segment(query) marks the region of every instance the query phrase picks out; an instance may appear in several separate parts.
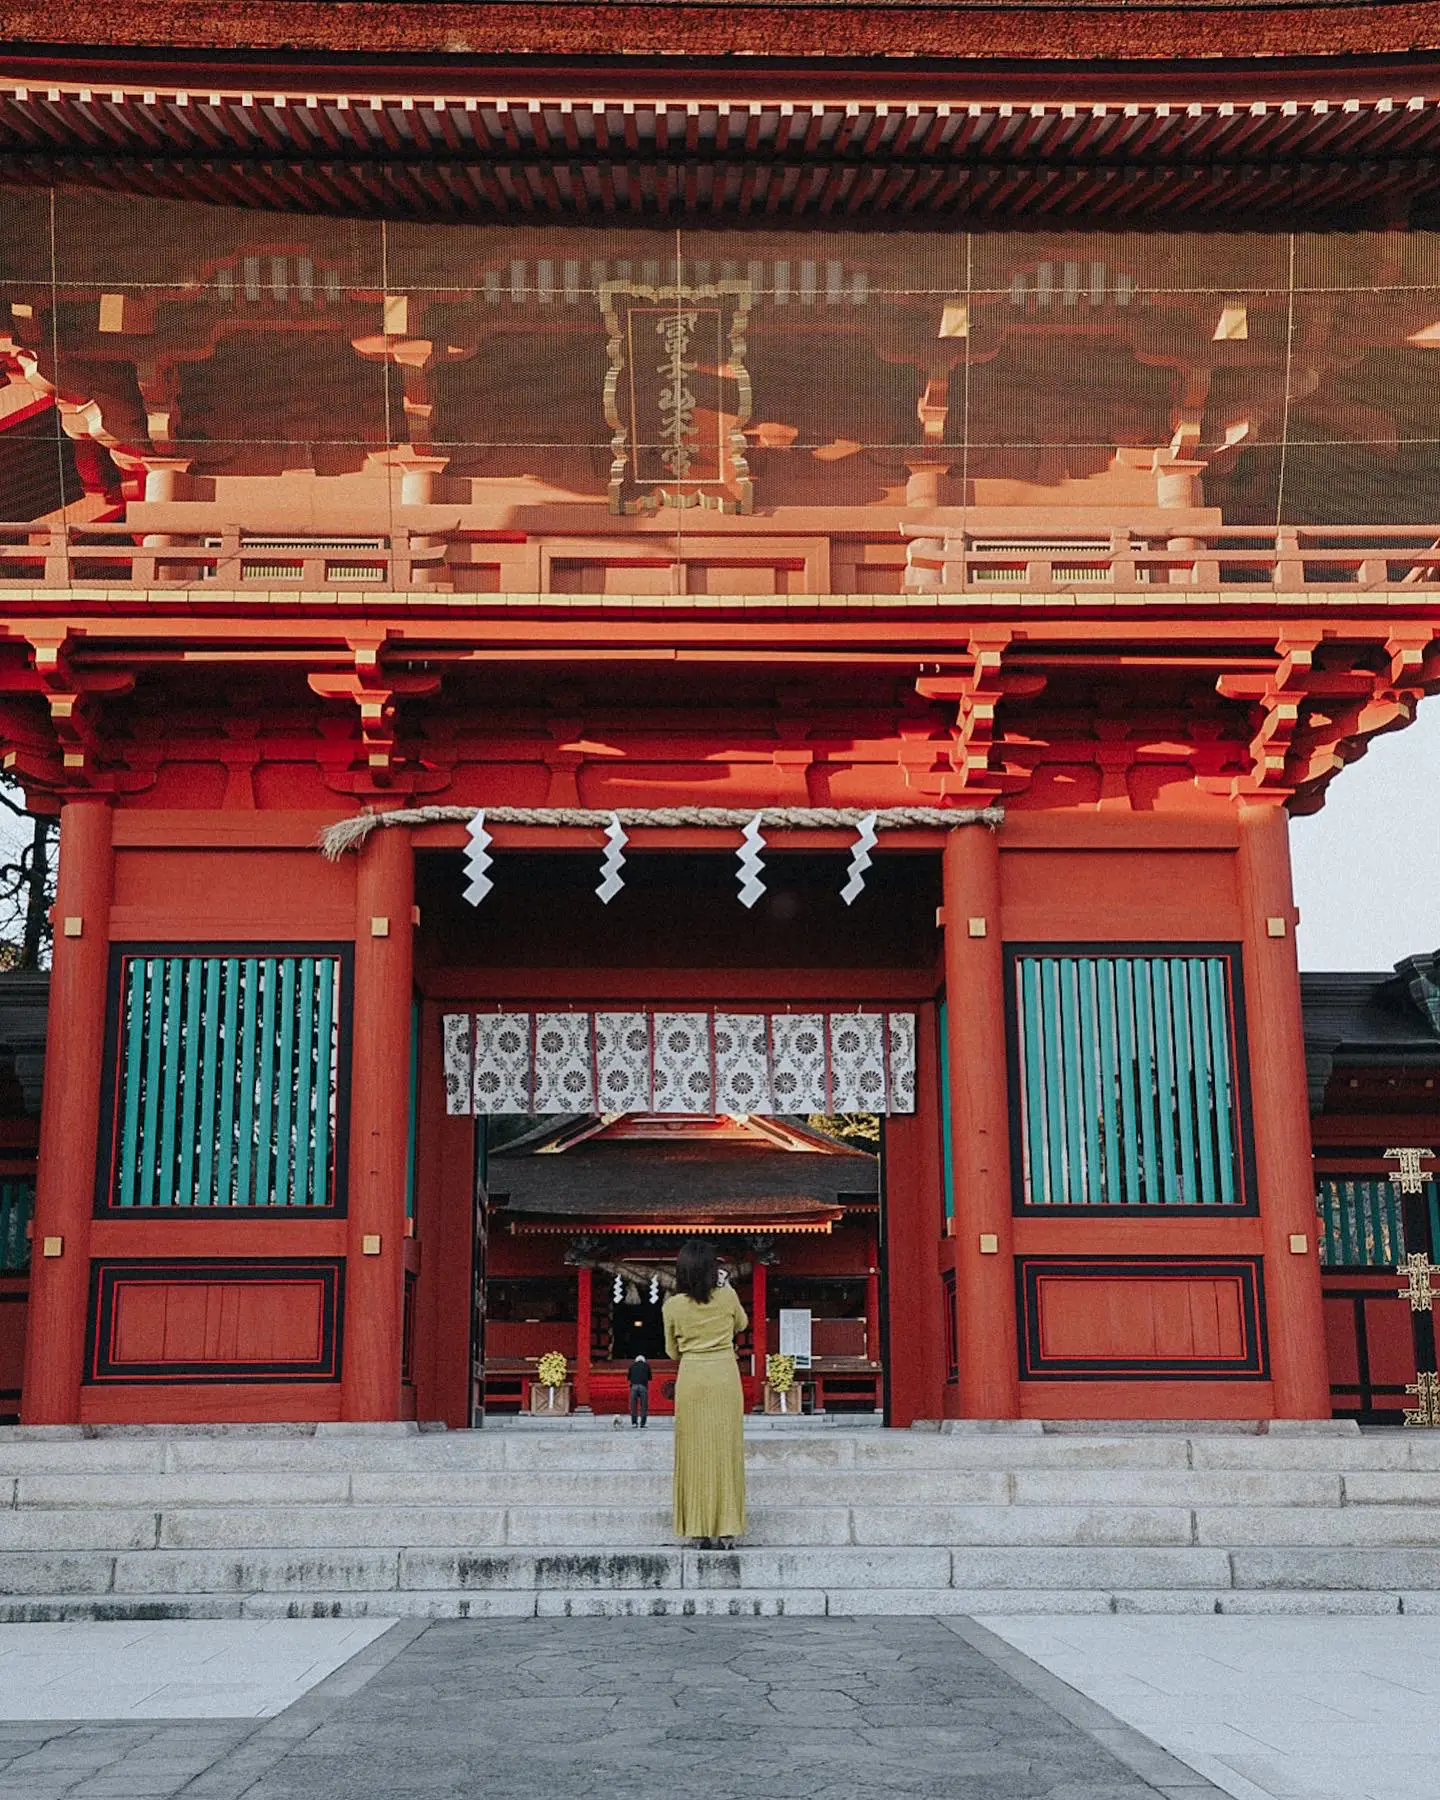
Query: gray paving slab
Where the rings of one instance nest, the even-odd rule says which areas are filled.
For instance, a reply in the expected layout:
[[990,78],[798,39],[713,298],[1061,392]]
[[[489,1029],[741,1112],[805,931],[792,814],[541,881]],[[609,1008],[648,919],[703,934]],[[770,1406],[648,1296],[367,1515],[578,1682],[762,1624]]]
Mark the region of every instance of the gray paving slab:
[[0,1725],[0,1793],[8,1800],[452,1800],[589,1800],[597,1792],[660,1800],[701,1788],[713,1800],[1210,1800],[1220,1792],[983,1627],[952,1618],[692,1618],[400,1622],[271,1720]]

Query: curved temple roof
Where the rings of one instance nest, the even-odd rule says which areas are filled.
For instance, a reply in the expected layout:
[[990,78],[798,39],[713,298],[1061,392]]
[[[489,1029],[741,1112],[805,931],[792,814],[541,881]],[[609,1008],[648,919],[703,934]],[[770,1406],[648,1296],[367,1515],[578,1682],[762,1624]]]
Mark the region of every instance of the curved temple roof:
[[906,55],[1064,60],[1379,56],[1440,47],[1440,20],[1434,6],[1410,0],[1362,0],[1342,5],[1320,0],[867,0],[735,0],[723,5],[680,0],[561,0],[535,6],[515,0],[430,4],[417,0],[271,0],[240,7],[223,0],[137,0],[118,8],[104,0],[71,0],[62,8],[25,2],[0,6],[0,21],[8,42],[185,49],[204,52],[268,51],[420,57],[520,54],[611,55],[618,43],[631,55],[739,53],[820,57]]
[[546,215],[846,220],[1139,223],[1281,220],[1406,223],[1440,191],[1440,15],[1435,5],[1321,5],[1285,0],[991,5],[988,0],[754,5],[503,4],[181,5],[139,0],[132,7],[0,5],[0,181],[67,181],[244,206],[417,217],[539,218]]

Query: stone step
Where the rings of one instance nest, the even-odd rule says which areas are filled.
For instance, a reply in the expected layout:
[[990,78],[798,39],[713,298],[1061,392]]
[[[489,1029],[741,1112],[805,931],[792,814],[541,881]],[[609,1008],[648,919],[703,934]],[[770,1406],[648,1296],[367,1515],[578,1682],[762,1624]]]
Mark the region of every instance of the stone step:
[[1361,1611],[1440,1610],[1440,1434],[1323,1434],[1144,1430],[1131,1435],[1033,1430],[756,1432],[746,1438],[751,1528],[739,1551],[709,1554],[673,1546],[669,1505],[673,1439],[625,1430],[420,1432],[382,1428],[0,1433],[0,1617],[319,1616],[357,1612],[459,1616],[645,1612]]
[[555,1588],[669,1587],[809,1589],[911,1588],[941,1593],[950,1589],[1108,1590],[1440,1591],[1440,1550],[1427,1546],[1369,1548],[1266,1545],[1233,1549],[1199,1545],[748,1545],[730,1553],[621,1545],[603,1548],[466,1545],[251,1547],[88,1551],[38,1550],[0,1552],[0,1593],[12,1596],[41,1594],[109,1597],[180,1593],[230,1596],[269,1592],[303,1600],[315,1593],[394,1590],[454,1593]]
[[155,1594],[144,1598],[55,1594],[0,1598],[0,1624],[74,1620],[344,1618],[354,1617],[503,1618],[553,1617],[857,1615],[884,1616],[948,1613],[983,1617],[1022,1614],[1222,1614],[1378,1616],[1440,1612],[1440,1592],[1313,1590],[1293,1591],[1130,1589],[804,1589],[545,1589],[457,1593],[385,1590],[295,1595],[268,1592],[243,1595]]
[[[536,1475],[668,1472],[673,1441],[667,1434],[598,1431],[547,1434],[492,1430],[386,1435],[225,1431],[58,1436],[0,1428],[0,1484],[30,1475],[289,1472],[295,1475],[526,1472]],[[1301,1475],[1433,1473],[1440,1478],[1440,1433],[1358,1434],[1352,1437],[1138,1434],[1133,1436],[964,1434],[836,1429],[823,1433],[749,1433],[746,1462],[754,1475],[774,1467],[797,1473],[845,1469],[894,1472],[1050,1473],[1105,1471],[1240,1472]]]
[[[612,1506],[287,1504],[282,1497],[269,1504],[130,1508],[32,1507],[0,1511],[0,1555],[33,1551],[97,1551],[361,1548],[396,1549],[461,1543],[475,1547],[664,1547],[672,1538],[669,1505],[654,1495],[646,1502]],[[1325,1547],[1361,1549],[1440,1548],[1440,1509],[1414,1505],[1183,1507],[998,1505],[753,1505],[746,1541],[755,1546],[1160,1546],[1240,1548]]]
[[[1432,1504],[1440,1494],[1440,1477],[1421,1472],[1339,1473],[1276,1471],[1127,1470],[1013,1471],[928,1468],[904,1471],[863,1468],[821,1471],[761,1465],[748,1470],[747,1489],[755,1510],[776,1506],[874,1505],[1157,1506],[1205,1507],[1264,1506],[1322,1507],[1349,1504]],[[0,1509],[65,1509],[364,1504],[369,1505],[656,1506],[668,1503],[671,1480],[669,1467],[649,1470],[521,1470],[301,1471],[290,1469],[143,1471],[22,1475],[0,1484]]]

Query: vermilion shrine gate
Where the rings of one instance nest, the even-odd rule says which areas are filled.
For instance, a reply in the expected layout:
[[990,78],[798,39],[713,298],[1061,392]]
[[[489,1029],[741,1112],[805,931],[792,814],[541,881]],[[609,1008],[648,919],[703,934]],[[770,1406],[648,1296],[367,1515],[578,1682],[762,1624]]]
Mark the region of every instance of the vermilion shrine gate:
[[[820,1402],[886,1406],[889,1417],[1316,1417],[1330,1412],[1286,821],[1440,682],[1440,282],[1434,70],[1400,90],[1348,63],[1258,63],[1215,8],[1204,74],[1126,38],[1140,24],[1078,23],[1084,72],[1042,72],[1023,8],[994,26],[1018,62],[887,60],[893,48],[939,49],[939,15],[842,9],[853,60],[787,58],[792,16],[735,9],[728,47],[770,53],[705,63],[686,10],[629,16],[636,52],[569,65],[560,6],[525,24],[478,7],[395,8],[397,39],[298,4],[253,18],[245,54],[190,45],[171,8],[140,6],[98,68],[83,45],[12,56],[0,76],[0,630],[4,765],[62,832],[24,1403],[28,1421],[446,1418],[517,1400],[528,1358],[562,1347],[604,1405],[624,1312],[665,1269],[679,1227],[721,1232],[766,1348],[765,1284],[817,1313]],[[447,57],[442,33],[479,14],[504,67]],[[807,1117],[877,1114],[878,1143],[845,1150]],[[325,857],[320,835],[365,810],[406,815]],[[622,1141],[635,1196],[585,1199]],[[477,808],[492,889],[464,897]],[[715,1148],[671,1181],[656,1144]]]

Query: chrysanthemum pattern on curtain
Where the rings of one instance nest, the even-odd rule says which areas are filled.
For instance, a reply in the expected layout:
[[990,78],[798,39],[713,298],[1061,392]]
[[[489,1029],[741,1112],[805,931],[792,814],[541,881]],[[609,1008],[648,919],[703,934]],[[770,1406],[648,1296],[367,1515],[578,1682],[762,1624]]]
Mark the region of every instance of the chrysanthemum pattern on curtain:
[[828,1065],[825,1015],[818,1013],[774,1015],[771,1020],[772,1081],[777,1110],[783,1113],[807,1113],[828,1110]]
[[538,1114],[579,1113],[594,1110],[596,1104],[591,1024],[588,1014],[572,1012],[548,1012],[536,1014],[533,1111]]
[[714,1020],[716,1111],[734,1114],[767,1114],[774,1110],[767,1036],[769,1019],[762,1013],[716,1013]]
[[712,1111],[713,1089],[713,1058],[711,1040],[711,1016],[703,1012],[670,1012],[653,1014],[652,1035],[654,1083],[651,1110],[663,1113],[706,1113]]
[[600,1012],[593,1016],[593,1036],[595,1056],[598,1111],[608,1113],[650,1110],[652,1081],[649,1019],[644,1012]]
[[447,1014],[443,1021],[447,1112],[454,1114],[627,1112],[706,1113],[914,1112],[915,1105],[915,1016],[898,1012],[733,1013],[689,1010],[648,1013],[640,1011]]

